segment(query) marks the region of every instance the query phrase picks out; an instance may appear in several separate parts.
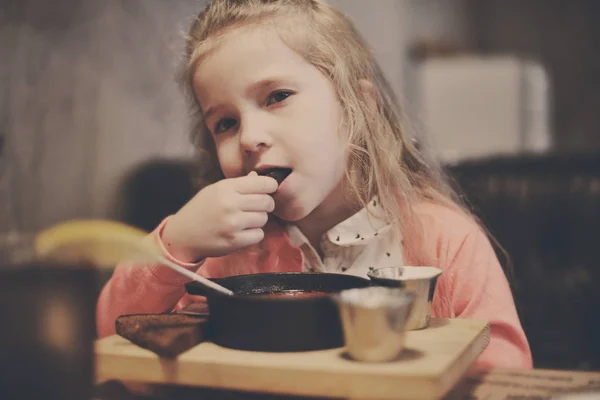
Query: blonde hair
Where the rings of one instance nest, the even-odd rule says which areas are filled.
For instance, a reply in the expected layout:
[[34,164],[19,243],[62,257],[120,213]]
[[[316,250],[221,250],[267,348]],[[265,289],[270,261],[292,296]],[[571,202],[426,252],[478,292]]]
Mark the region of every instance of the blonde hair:
[[[377,195],[386,216],[400,233],[410,229],[413,246],[423,239],[421,229],[414,216],[411,206],[420,201],[427,200],[465,210],[451,188],[444,182],[439,166],[425,159],[409,135],[398,101],[369,48],[350,20],[342,13],[322,0],[214,0],[195,20],[187,37],[184,67],[179,80],[190,98],[195,116],[192,137],[197,146],[211,154],[214,167],[216,162],[214,145],[202,120],[201,111],[195,99],[192,87],[193,74],[201,59],[217,41],[233,29],[250,25],[260,25],[287,17],[294,17],[292,25],[302,17],[301,34],[283,24],[273,24],[286,44],[318,69],[333,82],[343,110],[343,134],[347,135],[348,151],[346,180],[363,207]],[[363,81],[372,82],[373,90],[366,96]],[[375,100],[376,106],[369,104],[369,94]]]

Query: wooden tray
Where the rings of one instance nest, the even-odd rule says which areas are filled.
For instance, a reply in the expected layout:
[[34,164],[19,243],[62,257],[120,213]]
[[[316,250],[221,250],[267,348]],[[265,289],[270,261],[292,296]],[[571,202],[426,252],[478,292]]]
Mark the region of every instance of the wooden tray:
[[118,379],[122,381],[208,387],[294,395],[344,398],[433,400],[443,397],[461,378],[489,342],[489,324],[484,321],[457,319],[432,319],[430,327],[424,330],[407,332],[406,348],[397,361],[386,363],[362,363],[348,359],[343,348],[327,350],[295,353],[266,353],[241,351],[224,348],[209,342],[202,343],[182,354],[176,359],[162,359],[150,351],[141,348],[119,336],[112,336],[96,342],[96,372],[98,380]]

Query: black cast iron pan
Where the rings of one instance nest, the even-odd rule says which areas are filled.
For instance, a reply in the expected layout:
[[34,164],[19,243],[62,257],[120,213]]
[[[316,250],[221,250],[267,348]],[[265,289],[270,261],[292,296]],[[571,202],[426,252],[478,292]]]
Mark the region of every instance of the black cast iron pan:
[[[346,289],[366,287],[371,284],[369,280],[351,275],[324,273],[264,273],[258,274],[233,276],[211,280],[235,292],[233,296],[224,295],[194,282],[187,283],[186,289],[189,294],[207,296],[209,310],[209,337],[214,343],[230,348],[253,351],[278,352],[305,351],[340,347],[344,344],[342,330],[337,307],[329,295]],[[312,291],[315,296],[297,297],[288,295],[273,297],[264,295],[281,292],[305,294]]]

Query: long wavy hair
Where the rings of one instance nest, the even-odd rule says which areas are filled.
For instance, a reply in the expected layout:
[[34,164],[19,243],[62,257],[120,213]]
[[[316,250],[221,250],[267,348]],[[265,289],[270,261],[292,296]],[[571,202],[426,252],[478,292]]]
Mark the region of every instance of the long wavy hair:
[[[204,57],[231,31],[239,28],[267,27],[275,29],[285,43],[318,69],[333,82],[343,113],[340,134],[345,135],[347,146],[347,165],[345,177],[354,195],[364,207],[377,195],[385,215],[399,233],[409,231],[412,250],[419,254],[419,246],[424,240],[421,226],[414,217],[413,206],[425,200],[445,205],[471,215],[445,179],[438,164],[424,156],[416,147],[399,104],[371,50],[348,17],[322,0],[214,0],[196,18],[187,36],[184,61],[179,80],[190,101],[193,113],[192,138],[198,149],[209,155],[212,168],[208,168],[207,181],[222,179],[213,141],[204,123],[201,110],[196,100],[193,89],[193,75]],[[371,99],[367,99],[361,80],[372,83]]]

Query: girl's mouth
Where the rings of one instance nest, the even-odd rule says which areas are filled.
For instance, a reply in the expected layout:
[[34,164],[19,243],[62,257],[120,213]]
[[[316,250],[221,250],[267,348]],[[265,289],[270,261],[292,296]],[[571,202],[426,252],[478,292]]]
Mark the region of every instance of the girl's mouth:
[[274,178],[277,181],[279,186],[288,176],[289,176],[293,169],[289,168],[281,168],[275,167],[277,168],[269,168],[264,170],[258,171],[256,172],[260,175],[267,176]]

